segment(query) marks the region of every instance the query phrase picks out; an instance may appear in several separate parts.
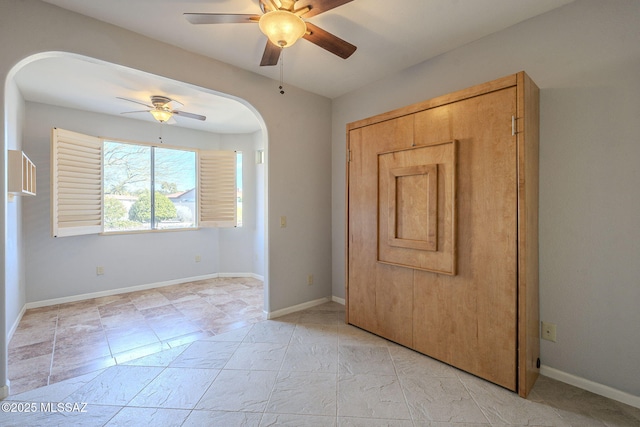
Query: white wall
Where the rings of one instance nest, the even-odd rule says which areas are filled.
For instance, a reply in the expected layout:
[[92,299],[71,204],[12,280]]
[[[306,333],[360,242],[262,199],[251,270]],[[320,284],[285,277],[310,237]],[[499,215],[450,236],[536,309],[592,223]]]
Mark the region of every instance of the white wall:
[[[253,273],[254,232],[253,228],[214,229],[119,235],[92,235],[52,238],[50,228],[50,129],[56,127],[92,135],[144,142],[156,142],[161,130],[164,143],[168,145],[207,149],[252,150],[253,135],[220,135],[121,117],[99,114],[36,103],[27,102],[24,135],[24,149],[37,166],[37,195],[24,200],[24,228],[27,302],[34,302],[57,298],[224,272]],[[248,198],[255,196],[255,165],[247,162],[244,168]],[[255,224],[255,204],[251,202],[245,212],[246,223]],[[104,267],[105,275],[96,276],[96,266]],[[195,263],[195,255],[201,256],[201,262]]]
[[344,296],[344,239],[345,127],[347,123],[497,78],[523,70],[541,87],[540,188],[540,287],[541,319],[557,324],[557,344],[542,340],[541,357],[543,365],[640,397],[640,310],[637,305],[640,300],[640,223],[637,218],[640,210],[640,168],[637,163],[640,158],[640,3],[636,0],[601,1],[597,0],[578,0],[569,5],[527,21],[445,54],[339,98],[333,101],[332,206],[333,230],[333,295]]
[[[256,172],[255,155],[255,134],[231,135],[221,135],[221,148],[231,150],[242,151],[243,167],[243,201],[242,205],[243,215],[243,222],[242,227],[230,228],[220,228],[219,233],[219,272],[224,273],[244,273],[248,272],[263,276],[264,267],[257,264],[258,259],[264,260],[264,256],[257,254],[264,252],[264,245],[256,246],[257,234],[264,234],[264,231],[256,228],[258,210],[256,186],[264,186],[264,180],[258,181],[258,176]],[[262,139],[262,132],[256,132],[258,139]],[[259,209],[264,215],[264,207]]]
[[[148,72],[234,96],[244,100],[259,113],[263,120],[268,134],[268,170],[265,179],[268,183],[268,246],[266,280],[269,284],[269,297],[265,310],[274,311],[329,295],[331,291],[331,153],[331,103],[329,99],[289,86],[285,97],[277,93],[277,82],[214,60],[200,56],[117,27],[34,0],[2,0],[0,4],[0,39],[4,41],[0,58],[0,81],[5,82],[15,66],[32,55],[52,51],[70,52]],[[281,230],[278,219],[281,214],[288,215],[290,227]],[[306,286],[306,276],[309,272],[316,275],[315,286]],[[7,384],[6,370],[0,372],[0,388]],[[5,86],[0,84],[0,99],[6,99]],[[3,280],[6,261],[2,255],[0,263]],[[5,136],[5,121],[0,121],[0,135]],[[3,283],[0,292],[6,298],[7,283]],[[6,349],[6,337],[1,337],[0,349]],[[0,205],[4,205],[7,196],[3,192],[0,196]],[[5,240],[6,230],[2,225],[0,239]],[[1,104],[0,117],[5,117],[5,105]],[[6,352],[0,359],[0,364],[6,365]],[[2,216],[0,222],[7,223]]]
[[[257,275],[265,276],[265,233],[266,211],[266,200],[265,193],[267,186],[265,180],[265,172],[266,164],[255,164],[255,195],[256,211],[254,241],[254,270]],[[255,153],[259,150],[264,150],[264,139],[260,132],[253,133],[254,138],[252,158],[244,161],[255,161]],[[264,161],[266,162],[266,156]]]
[[[26,301],[24,258],[24,248],[22,236],[22,215],[23,197],[16,196],[13,202],[6,204],[6,234],[5,239],[6,263],[5,268],[6,300],[5,305],[6,331],[7,335],[15,328],[22,308]],[[8,121],[14,125],[7,128],[7,149],[22,150],[23,129],[25,110],[25,103],[17,87],[13,81],[8,81],[6,86],[7,90],[7,101],[16,107],[9,112]]]

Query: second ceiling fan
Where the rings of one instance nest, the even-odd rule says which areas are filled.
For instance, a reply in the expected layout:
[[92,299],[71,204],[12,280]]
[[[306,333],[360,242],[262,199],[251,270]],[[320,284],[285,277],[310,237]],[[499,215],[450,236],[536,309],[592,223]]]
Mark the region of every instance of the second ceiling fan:
[[253,23],[258,23],[261,30],[269,39],[266,45],[260,65],[265,66],[272,66],[277,64],[283,48],[291,46],[299,39],[303,38],[332,53],[344,59],[350,57],[357,48],[350,43],[304,20],[352,1],[353,0],[259,0],[263,15],[237,14],[200,13],[184,13],[185,18],[193,24]]

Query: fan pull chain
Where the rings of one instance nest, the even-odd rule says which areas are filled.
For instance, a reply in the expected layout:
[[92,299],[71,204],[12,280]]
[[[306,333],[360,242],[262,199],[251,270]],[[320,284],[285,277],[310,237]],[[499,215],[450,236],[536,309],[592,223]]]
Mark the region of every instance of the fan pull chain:
[[163,132],[164,128],[163,124],[164,124],[163,122],[159,122],[160,128],[160,132],[159,141],[162,145],[163,141]]
[[283,77],[284,69],[283,71],[284,63],[284,49],[285,48],[281,47],[280,64],[280,87],[279,85],[280,93],[282,96],[285,92],[283,88]]

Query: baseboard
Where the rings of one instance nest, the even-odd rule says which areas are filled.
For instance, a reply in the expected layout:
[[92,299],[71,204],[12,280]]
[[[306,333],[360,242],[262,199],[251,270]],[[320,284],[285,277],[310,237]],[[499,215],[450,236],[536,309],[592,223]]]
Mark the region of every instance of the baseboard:
[[0,400],[2,400],[8,397],[9,395],[10,389],[9,380],[7,380],[7,385],[0,387]]
[[331,301],[331,298],[327,297],[322,298],[300,304],[283,309],[265,313],[267,319],[274,319],[292,313],[310,308],[319,305],[326,303]]
[[331,299],[334,302],[338,303],[342,305],[345,305],[346,303],[345,299],[336,296],[332,296]]
[[18,327],[19,324],[27,308],[27,304],[24,304],[19,314],[13,324],[8,333],[7,339],[7,343],[9,343]]
[[545,376],[574,386],[591,392],[620,402],[640,409],[640,396],[635,396],[623,391],[580,377],[559,370],[545,365],[542,365],[540,369],[540,374]]
[[252,277],[261,280],[259,276],[252,273],[214,273],[212,274],[178,279],[128,287],[71,296],[40,301],[27,303],[23,310],[73,302],[95,298],[157,288],[201,280],[215,279],[221,277]]

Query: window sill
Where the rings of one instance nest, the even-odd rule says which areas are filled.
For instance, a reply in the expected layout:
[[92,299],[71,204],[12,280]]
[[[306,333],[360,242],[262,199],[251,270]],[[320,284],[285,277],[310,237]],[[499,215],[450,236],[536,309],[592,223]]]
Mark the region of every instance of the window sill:
[[193,231],[201,230],[201,227],[191,227],[187,228],[177,228],[145,230],[136,230],[114,231],[104,231],[99,234],[105,236],[117,235],[138,234],[161,233],[170,232]]

